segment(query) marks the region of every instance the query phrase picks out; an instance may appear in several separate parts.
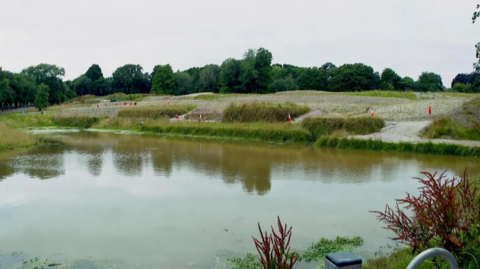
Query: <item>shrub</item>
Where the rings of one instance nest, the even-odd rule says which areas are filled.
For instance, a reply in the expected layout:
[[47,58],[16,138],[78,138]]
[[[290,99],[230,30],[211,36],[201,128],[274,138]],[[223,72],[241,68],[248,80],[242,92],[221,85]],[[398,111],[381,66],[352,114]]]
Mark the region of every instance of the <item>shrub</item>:
[[364,117],[360,118],[308,118],[304,119],[302,123],[302,127],[310,131],[311,134],[315,137],[323,135],[328,135],[332,134],[335,130],[344,130],[351,134],[364,135],[373,133],[378,132],[385,126],[384,120],[379,118]]
[[185,114],[194,108],[193,106],[181,105],[170,105],[168,106],[159,106],[141,107],[125,109],[118,112],[118,117],[129,118],[155,118],[153,119],[162,118],[171,118],[177,115],[181,115]]
[[276,104],[252,102],[253,103],[244,103],[240,105],[236,104],[232,104],[224,110],[223,119],[224,122],[282,122],[287,121],[287,116],[289,112],[292,118],[303,115],[309,112],[310,108],[290,103]]
[[99,122],[100,118],[99,117],[79,116],[65,117],[55,116],[57,117],[52,117],[52,123],[57,125],[71,127],[89,128],[94,124]]
[[[453,253],[459,261],[461,267],[473,262],[471,255],[461,256],[466,250],[480,254],[480,202],[477,196],[478,187],[469,181],[466,170],[461,180],[455,177],[448,179],[444,172],[437,176],[437,171],[433,174],[426,172],[421,172],[426,178],[413,178],[421,182],[420,194],[416,197],[409,194],[403,199],[396,199],[396,205],[394,209],[387,205],[384,212],[376,211],[369,211],[377,214],[377,219],[386,224],[385,228],[391,230],[397,235],[394,239],[407,244],[413,248],[413,252],[433,247],[442,247]],[[403,209],[411,211],[413,215],[408,214]]]
[[283,226],[279,217],[277,217],[278,235],[272,227],[271,228],[272,234],[268,235],[267,232],[263,233],[259,222],[258,226],[261,237],[260,240],[253,238],[256,247],[259,254],[260,263],[264,269],[270,269],[274,268],[283,269],[292,269],[296,262],[298,261],[299,255],[295,252],[290,253],[290,243],[292,232],[292,226],[287,230],[287,223]]

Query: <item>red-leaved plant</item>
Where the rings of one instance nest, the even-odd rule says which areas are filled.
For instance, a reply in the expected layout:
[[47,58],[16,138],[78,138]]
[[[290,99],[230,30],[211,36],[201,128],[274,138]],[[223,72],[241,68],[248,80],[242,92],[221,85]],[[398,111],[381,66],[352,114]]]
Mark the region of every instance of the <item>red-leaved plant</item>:
[[278,235],[271,226],[272,234],[268,235],[266,230],[264,234],[259,223],[258,224],[259,231],[261,236],[261,240],[253,238],[256,247],[259,254],[259,259],[261,264],[264,269],[292,269],[300,256],[295,252],[290,253],[290,246],[289,246],[292,233],[292,226],[287,230],[287,223],[283,226],[279,217],[277,215]]
[[[470,225],[477,223],[480,219],[480,204],[476,197],[477,193],[477,186],[470,182],[465,169],[462,181],[455,177],[448,179],[445,175],[446,171],[437,176],[437,171],[433,174],[426,172],[421,172],[426,178],[413,178],[419,181],[423,185],[419,188],[420,192],[418,198],[407,193],[406,199],[396,199],[396,207],[393,209],[387,205],[384,212],[376,211],[369,211],[378,214],[377,219],[385,223],[385,228],[393,231],[398,236],[393,239],[409,245],[413,248],[413,252],[420,248],[430,248],[432,243],[432,239],[438,239],[441,247],[454,252],[462,247],[462,243],[459,236],[460,232],[467,230]],[[411,210],[411,217],[402,209]],[[403,209],[400,206],[403,205]]]

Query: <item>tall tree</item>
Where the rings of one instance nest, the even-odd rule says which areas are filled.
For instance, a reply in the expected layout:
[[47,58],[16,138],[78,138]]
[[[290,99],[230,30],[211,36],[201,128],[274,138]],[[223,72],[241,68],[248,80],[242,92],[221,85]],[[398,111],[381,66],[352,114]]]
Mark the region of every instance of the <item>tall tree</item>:
[[220,79],[221,91],[225,93],[242,93],[242,83],[241,79],[242,69],[242,61],[230,58],[225,60],[222,64],[220,68]]
[[139,65],[127,64],[123,66],[116,69],[112,76],[112,88],[113,92],[122,92],[127,94],[140,93],[147,93],[150,91],[148,78],[143,72],[143,68]]
[[46,84],[49,88],[49,104],[58,104],[63,102],[66,98],[65,94],[66,90],[63,84],[62,78],[65,74],[64,68],[59,67],[55,65],[47,64],[43,63],[36,66],[32,66],[28,67],[20,72],[23,74],[28,75],[34,78],[37,84]]
[[204,67],[200,73],[199,82],[200,92],[212,92],[217,93],[219,92],[220,84],[219,78],[220,76],[220,67],[217,65],[213,64],[209,64]]
[[172,67],[168,64],[166,65],[162,65],[156,66],[152,84],[151,93],[154,94],[162,94],[169,95],[173,94],[176,89],[176,83],[175,76],[173,72]]
[[99,65],[95,64],[93,64],[87,71],[85,74],[86,77],[93,81],[96,81],[102,78],[104,78],[103,75],[102,71]]
[[399,85],[398,85],[402,79],[393,69],[389,68],[385,68],[382,73],[381,75],[380,82],[380,86],[382,90],[399,90]]
[[[474,71],[479,72],[480,72],[480,42],[478,42],[475,46],[476,50],[476,54],[477,62],[476,61],[473,65]],[[475,23],[478,17],[479,18],[480,16],[480,11],[475,11],[472,18],[473,23]],[[477,5],[477,10],[480,8],[480,5]]]
[[35,107],[43,113],[43,110],[50,105],[48,99],[49,101],[49,90],[48,86],[42,83],[38,87],[37,93],[35,101]]
[[360,63],[354,64],[345,64],[339,67],[332,70],[332,77],[329,83],[329,89],[336,92],[347,91],[366,91],[375,89],[378,85],[379,76],[378,73],[375,73],[372,67]]
[[263,48],[259,48],[256,53],[255,60],[255,68],[258,73],[257,79],[256,77],[257,91],[259,93],[266,93],[269,87],[272,82],[272,75],[271,73],[272,69],[271,65],[273,57],[271,52]]
[[298,77],[297,82],[298,88],[301,90],[317,90],[322,91],[327,90],[327,75],[325,70],[321,68],[315,67],[309,68],[302,68],[301,75]]
[[423,72],[419,77],[418,82],[417,80],[418,90],[425,92],[432,92],[443,91],[445,88],[443,84],[441,76],[437,74],[430,72]]
[[173,94],[176,95],[182,95],[189,94],[194,92],[194,89],[192,83],[192,77],[186,72],[179,72],[175,74],[176,85],[176,89]]

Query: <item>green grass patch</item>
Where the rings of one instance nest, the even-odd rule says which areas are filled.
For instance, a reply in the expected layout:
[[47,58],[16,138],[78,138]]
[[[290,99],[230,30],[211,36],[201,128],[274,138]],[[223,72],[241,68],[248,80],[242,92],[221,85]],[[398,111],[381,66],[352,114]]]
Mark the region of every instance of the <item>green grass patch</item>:
[[345,95],[350,96],[358,96],[373,97],[394,98],[405,98],[411,100],[417,100],[417,96],[412,92],[389,91],[388,91],[365,91],[361,92],[350,92],[344,93]]
[[429,138],[435,139],[436,138],[444,138],[462,140],[480,140],[480,123],[473,124],[473,128],[466,127],[456,122],[452,119],[448,118],[440,118],[442,119],[437,119],[431,124],[423,131],[423,136]]
[[387,151],[411,153],[424,154],[441,155],[471,156],[476,157],[480,156],[480,147],[470,147],[459,145],[439,143],[438,144],[429,142],[427,143],[407,143],[409,142],[396,143],[384,142],[380,140],[375,140],[353,139],[333,137],[326,136],[322,136],[314,143],[314,147],[322,147],[342,149],[367,150],[374,151]]
[[115,93],[105,96],[101,97],[97,97],[97,98],[104,99],[114,99],[118,101],[133,101],[137,102],[141,101],[145,98],[152,95],[146,94],[131,94],[119,93]]
[[302,121],[302,127],[308,130],[315,138],[319,136],[326,135],[330,135],[335,132],[344,131],[350,134],[360,135],[364,135],[373,133],[378,132],[385,126],[384,120],[380,118],[362,117],[360,118],[307,118]]
[[0,123],[0,150],[3,150],[19,148],[24,148],[33,146],[37,144],[36,140],[28,134],[11,128],[4,123]]
[[123,118],[152,118],[154,119],[165,118],[163,119],[175,117],[177,115],[182,115],[187,113],[195,108],[195,106],[183,105],[161,105],[163,106],[158,106],[140,107],[125,109],[118,112],[118,117]]
[[296,125],[284,124],[264,124],[260,123],[250,124],[222,123],[188,122],[164,122],[166,123],[146,124],[141,127],[141,131],[151,132],[163,134],[172,134],[186,136],[201,136],[216,137],[235,138],[257,140],[277,142],[310,142],[310,135],[308,131],[303,129]]
[[292,118],[307,114],[311,109],[305,106],[301,106],[291,103],[274,104],[270,103],[252,102],[250,103],[236,104],[232,104],[224,110],[223,118],[223,122],[283,122],[287,121],[287,116],[289,112]]
[[99,117],[80,116],[64,117],[55,116],[51,118],[53,124],[60,126],[72,127],[83,128],[89,128],[96,123],[100,121]]
[[[364,269],[405,269],[410,263],[418,254],[414,255],[411,248],[405,248],[401,249],[398,249],[386,255],[384,253],[378,252],[376,255],[376,257],[368,260],[366,262],[363,266]],[[421,269],[428,269],[435,268],[432,262],[432,258],[425,261],[416,268]],[[436,258],[441,262],[443,260]],[[449,268],[447,267],[441,267],[444,268]]]

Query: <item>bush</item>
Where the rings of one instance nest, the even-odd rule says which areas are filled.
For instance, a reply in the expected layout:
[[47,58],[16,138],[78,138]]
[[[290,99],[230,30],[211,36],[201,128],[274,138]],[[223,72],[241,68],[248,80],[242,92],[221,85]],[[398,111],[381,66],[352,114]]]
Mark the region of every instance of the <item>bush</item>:
[[99,122],[100,118],[99,117],[79,116],[65,117],[61,117],[57,116],[59,117],[52,117],[52,123],[57,125],[71,127],[89,128],[94,124]]
[[338,130],[343,130],[350,134],[363,135],[379,132],[385,125],[384,120],[379,118],[363,117],[361,118],[308,118],[304,119],[302,123],[302,127],[308,130],[315,137],[325,135],[329,135]]
[[224,110],[223,121],[226,122],[282,122],[287,121],[287,116],[289,112],[292,118],[300,116],[305,114],[309,112],[310,108],[303,106],[299,106],[295,104],[289,103],[278,104],[262,103],[255,102],[251,103],[244,103],[240,105],[236,104],[232,104]]
[[118,112],[118,117],[129,118],[151,118],[155,119],[162,118],[171,118],[177,115],[181,115],[185,114],[195,108],[193,106],[181,105],[173,105],[167,106],[161,106],[141,107],[125,109]]
[[[395,209],[387,205],[384,212],[376,211],[369,211],[377,214],[377,219],[386,224],[385,228],[390,230],[398,236],[393,239],[412,246],[412,253],[434,247],[444,248],[456,256],[461,268],[468,268],[476,263],[475,258],[480,255],[480,201],[478,195],[478,187],[470,181],[465,170],[462,180],[455,177],[447,178],[444,172],[437,176],[437,171],[433,174],[423,171],[424,178],[414,178],[421,183],[419,196],[415,197],[409,194],[403,199],[397,199]],[[408,209],[408,213],[403,210]]]

